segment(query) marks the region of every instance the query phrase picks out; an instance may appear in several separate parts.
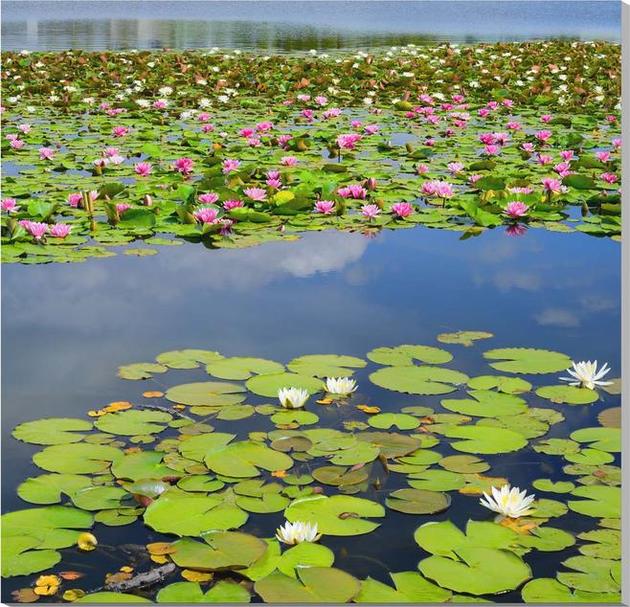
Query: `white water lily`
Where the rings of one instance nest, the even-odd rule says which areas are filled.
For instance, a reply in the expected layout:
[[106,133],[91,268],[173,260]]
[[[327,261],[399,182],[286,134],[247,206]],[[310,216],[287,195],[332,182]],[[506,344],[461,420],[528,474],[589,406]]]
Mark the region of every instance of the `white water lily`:
[[294,545],[303,542],[316,542],[321,536],[318,532],[318,528],[317,523],[303,522],[297,521],[293,523],[287,522],[276,530],[276,538],[281,542],[290,545]]
[[343,396],[347,396],[357,390],[358,386],[355,380],[345,377],[340,377],[336,378],[327,378],[326,383],[326,391],[330,394]]
[[518,487],[511,488],[509,484],[505,484],[499,489],[492,487],[492,498],[484,492],[480,501],[483,506],[502,515],[512,518],[517,518],[528,515],[533,511],[530,507],[536,495],[527,496],[526,490],[521,491]]
[[606,381],[600,381],[604,376],[609,373],[610,369],[606,362],[598,371],[597,366],[597,361],[582,361],[577,363],[572,361],[573,369],[570,368],[566,370],[572,377],[560,377],[559,380],[568,381],[573,386],[579,386],[594,390],[596,386],[605,386],[610,385],[614,382]]
[[285,388],[278,389],[278,398],[282,406],[289,409],[295,409],[303,407],[308,399],[309,395],[308,390],[293,387],[289,388]]

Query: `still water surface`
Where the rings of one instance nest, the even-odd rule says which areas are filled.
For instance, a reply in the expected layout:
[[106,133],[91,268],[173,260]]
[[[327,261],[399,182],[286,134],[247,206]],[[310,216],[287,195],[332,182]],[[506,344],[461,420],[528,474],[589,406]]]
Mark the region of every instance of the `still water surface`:
[[126,2],[44,1],[21,0],[3,2],[2,44],[4,49],[54,50],[72,48],[93,50],[135,48],[200,48],[217,47],[276,52],[365,48],[413,43],[424,44],[445,41],[460,42],[541,39],[556,37],[619,40],[621,3],[617,1],[547,1],[543,2],[448,0],[405,2],[328,1],[260,2],[187,2],[135,1]]
[[[157,256],[141,258],[121,256],[79,264],[36,266],[13,265],[4,267],[3,322],[3,508],[11,511],[25,506],[14,493],[18,483],[36,472],[29,459],[38,448],[12,440],[10,430],[19,422],[45,416],[84,416],[86,411],[116,400],[138,401],[142,391],[206,379],[205,371],[172,371],[158,378],[159,383],[126,381],[116,378],[117,365],[150,360],[161,351],[189,347],[219,350],[226,355],[261,356],[284,362],[306,353],[335,353],[362,356],[373,347],[406,343],[434,344],[437,333],[469,328],[494,332],[496,337],[474,347],[446,346],[456,357],[450,365],[471,375],[490,371],[480,354],[490,347],[525,346],[558,349],[577,359],[590,358],[609,361],[615,375],[620,371],[619,243],[582,235],[530,230],[522,237],[510,237],[500,229],[460,242],[458,233],[420,228],[382,233],[375,239],[335,232],[311,233],[295,243],[270,243],[242,250],[208,250],[198,245],[162,248]],[[411,538],[419,518],[390,511],[381,528],[368,536],[323,539],[335,552],[338,566],[360,577],[370,575],[387,582],[386,562],[393,571],[414,570],[420,555]],[[561,458],[539,455],[528,447],[515,454],[488,457],[492,476],[506,476],[516,485],[529,486],[534,478],[565,479]],[[361,400],[394,411],[413,403],[439,408],[440,397],[417,397],[393,394],[369,383],[369,369],[358,372]],[[575,428],[595,425],[598,411],[619,404],[619,398],[602,393],[604,400],[590,406],[558,406],[568,420],[552,427],[550,436],[566,436]],[[100,542],[114,546],[131,543],[144,544],[162,537],[138,523],[125,528],[96,527]],[[89,568],[83,588],[101,584],[103,568],[110,572],[125,563],[126,555],[106,550],[81,558],[80,569]],[[489,515],[475,499],[455,493],[448,512],[431,519],[449,518],[461,526],[469,518],[486,521]],[[281,514],[252,516],[243,530],[266,536],[282,520]],[[538,553],[531,559],[535,577],[556,569],[561,555]],[[592,523],[569,513],[562,520],[562,527],[577,533]],[[229,426],[244,437],[258,421],[256,416]],[[404,482],[402,474],[388,480],[387,491]],[[5,584],[6,592],[22,584],[19,577]],[[517,591],[494,599],[520,600]],[[374,490],[364,497],[380,499]]]

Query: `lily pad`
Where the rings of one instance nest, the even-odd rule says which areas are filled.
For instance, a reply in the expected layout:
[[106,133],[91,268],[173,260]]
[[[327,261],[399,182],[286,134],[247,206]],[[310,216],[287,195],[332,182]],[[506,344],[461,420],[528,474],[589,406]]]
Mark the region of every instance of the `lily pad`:
[[210,530],[225,530],[237,528],[243,525],[248,519],[247,513],[235,506],[224,502],[221,497],[213,495],[206,496],[200,495],[166,492],[150,504],[145,513],[144,518],[145,523],[155,530],[162,533],[171,533],[182,536],[199,536]]
[[409,430],[417,428],[420,424],[420,421],[412,415],[401,413],[381,413],[370,417],[368,421],[369,425],[375,428],[384,429],[390,429],[395,426],[398,430]]
[[168,413],[159,411],[129,409],[129,410],[113,413],[109,413],[99,418],[95,423],[95,427],[104,432],[124,436],[147,435],[161,432],[166,428],[166,424],[172,420],[172,416]]
[[285,518],[291,522],[299,521],[317,523],[319,531],[326,535],[350,536],[368,533],[379,527],[379,523],[365,519],[374,517],[379,518],[385,516],[385,511],[382,505],[366,499],[350,496],[334,495],[330,497],[322,495],[316,495],[296,500],[285,510]]
[[479,340],[493,337],[492,333],[481,331],[459,331],[451,333],[442,333],[437,336],[437,340],[443,343],[450,344],[460,344],[468,347],[473,345],[473,342]]
[[201,588],[198,582],[177,582],[167,585],[158,592],[156,599],[158,603],[203,603],[207,604],[214,603],[248,603],[250,600],[250,594],[246,588],[236,582],[228,580],[220,580],[205,592]]
[[555,385],[553,386],[545,386],[537,389],[536,394],[541,397],[549,400],[554,403],[575,405],[580,404],[589,404],[597,401],[600,398],[596,391],[585,388],[567,385]]
[[239,385],[225,382],[198,382],[196,383],[184,384],[170,388],[166,392],[165,397],[172,402],[193,406],[208,406],[219,407],[233,405],[241,403],[245,398],[243,387]]
[[527,441],[521,434],[508,429],[477,426],[460,426],[445,424],[434,426],[434,431],[449,438],[464,439],[450,443],[453,448],[466,453],[485,454],[506,453],[518,450],[527,445]]
[[401,489],[393,491],[386,500],[386,505],[391,509],[409,514],[432,514],[444,511],[450,506],[451,499],[447,494],[436,491],[413,488],[408,489]]
[[309,394],[313,394],[323,389],[324,386],[322,381],[308,375],[293,373],[274,373],[272,374],[255,376],[249,379],[246,383],[247,388],[252,392],[260,396],[277,398],[278,392],[281,388],[290,387],[305,389]]
[[244,380],[249,378],[256,374],[275,374],[284,372],[284,365],[270,360],[260,358],[240,357],[222,358],[205,366],[208,374],[222,379],[237,380]]
[[565,370],[571,366],[571,360],[567,355],[553,351],[531,348],[501,348],[488,351],[484,353],[484,358],[498,362],[489,363],[494,368],[501,371],[515,373],[540,374],[556,372]]
[[92,423],[81,419],[65,418],[45,418],[38,420],[22,423],[15,428],[12,433],[13,437],[24,442],[41,445],[53,445],[73,443],[80,441],[86,436],[80,432],[92,430]]
[[381,387],[400,392],[415,394],[430,395],[446,394],[457,389],[457,385],[464,383],[468,380],[468,376],[460,372],[439,367],[421,366],[391,366],[380,369],[369,376],[373,383]]
[[382,347],[376,348],[367,353],[367,357],[372,361],[379,364],[397,366],[413,365],[415,360],[430,364],[443,364],[451,361],[453,357],[448,351],[433,346],[415,345],[401,345],[394,347]]
[[270,471],[287,470],[293,466],[293,461],[291,457],[284,453],[276,451],[264,445],[251,441],[242,441],[208,452],[204,459],[206,466],[217,474],[241,478],[259,476],[259,468]]

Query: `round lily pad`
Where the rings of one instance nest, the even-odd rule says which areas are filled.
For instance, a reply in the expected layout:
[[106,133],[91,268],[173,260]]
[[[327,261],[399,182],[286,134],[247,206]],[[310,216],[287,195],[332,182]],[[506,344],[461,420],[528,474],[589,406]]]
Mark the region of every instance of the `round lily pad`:
[[147,435],[161,432],[166,428],[166,424],[172,420],[172,416],[168,413],[160,411],[146,410],[139,410],[129,409],[129,410],[113,413],[109,413],[97,419],[95,423],[95,427],[104,432],[124,436]]
[[311,394],[321,391],[324,387],[322,381],[311,376],[294,373],[274,373],[272,374],[255,376],[249,379],[246,383],[247,388],[252,392],[260,396],[277,398],[278,392],[281,388],[288,388],[293,387],[307,390]]
[[165,397],[172,402],[193,406],[208,406],[219,407],[239,404],[245,399],[244,388],[236,384],[225,382],[198,382],[176,386],[167,390]]
[[530,348],[501,348],[488,351],[484,353],[484,358],[494,361],[500,361],[490,363],[490,366],[500,371],[515,373],[540,374],[556,372],[565,370],[571,366],[571,359],[566,355],[558,352],[540,349]]
[[246,357],[229,357],[211,363],[206,366],[206,370],[208,374],[222,379],[235,380],[244,380],[249,378],[256,374],[275,374],[284,372],[284,365],[267,359]]
[[319,531],[326,535],[348,536],[369,533],[378,527],[379,523],[366,519],[383,517],[386,513],[382,505],[366,499],[350,496],[334,495],[330,497],[321,494],[296,500],[285,510],[285,518],[291,522],[299,521],[317,523]]
[[527,440],[519,433],[507,429],[478,426],[459,426],[444,424],[434,428],[434,431],[449,438],[462,439],[451,443],[454,449],[467,453],[484,454],[505,453],[518,450],[527,445]]
[[594,390],[567,385],[554,385],[541,387],[536,390],[536,394],[541,397],[549,400],[554,403],[575,405],[580,404],[589,404],[597,401],[599,397],[598,393]]
[[414,359],[429,364],[443,364],[451,361],[453,357],[448,351],[433,346],[415,345],[401,345],[394,347],[382,347],[376,348],[367,353],[367,357],[372,361],[379,364],[397,366],[414,365]]
[[427,366],[418,367],[414,366],[390,366],[378,370],[369,376],[373,383],[381,387],[400,392],[415,394],[432,395],[445,394],[456,390],[458,385],[465,382],[469,379],[465,374],[449,369]]
[[384,429],[389,429],[395,426],[398,430],[409,430],[417,428],[420,424],[420,421],[412,415],[401,413],[381,413],[370,417],[368,420],[369,425],[375,428]]
[[410,514],[434,514],[446,510],[450,505],[451,500],[447,494],[430,490],[413,488],[405,489],[394,490],[386,500],[387,507],[393,510]]
[[13,437],[24,442],[41,445],[52,445],[72,443],[80,441],[86,436],[80,432],[92,430],[92,423],[85,420],[69,418],[45,418],[42,419],[26,422],[16,426],[12,433]]

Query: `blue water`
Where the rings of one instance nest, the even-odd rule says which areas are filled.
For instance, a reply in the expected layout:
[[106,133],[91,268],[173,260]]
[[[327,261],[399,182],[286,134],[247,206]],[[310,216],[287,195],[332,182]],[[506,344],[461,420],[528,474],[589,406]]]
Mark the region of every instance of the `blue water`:
[[555,37],[620,40],[621,2],[617,1],[500,1],[446,0],[403,2],[357,1],[229,2],[97,1],[3,1],[2,44],[4,49],[52,50],[70,48],[97,49],[120,48],[204,48],[213,46],[272,52],[316,49],[361,48],[412,43],[423,44],[438,41],[460,42],[539,39]]

